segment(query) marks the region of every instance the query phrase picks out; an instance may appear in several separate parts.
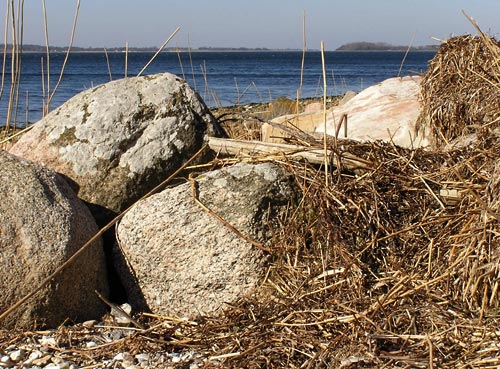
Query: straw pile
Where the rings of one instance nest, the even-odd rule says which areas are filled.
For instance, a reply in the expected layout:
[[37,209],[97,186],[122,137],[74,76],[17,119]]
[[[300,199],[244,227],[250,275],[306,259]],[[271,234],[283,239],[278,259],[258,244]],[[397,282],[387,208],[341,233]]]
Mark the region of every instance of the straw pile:
[[442,44],[433,60],[429,63],[429,68],[422,81],[421,96],[423,109],[418,124],[419,129],[430,128],[438,147],[458,137],[489,129],[496,128],[500,123],[500,42],[480,32],[481,37],[463,36],[451,38]]

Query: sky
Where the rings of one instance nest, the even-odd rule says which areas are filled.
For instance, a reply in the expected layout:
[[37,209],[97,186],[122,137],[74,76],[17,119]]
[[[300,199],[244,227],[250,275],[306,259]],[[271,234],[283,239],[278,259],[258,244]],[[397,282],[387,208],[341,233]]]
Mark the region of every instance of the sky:
[[[305,13],[307,49],[319,49],[323,40],[326,50],[333,50],[346,43],[359,41],[384,42],[396,45],[415,45],[438,44],[431,38],[446,39],[454,35],[475,34],[474,28],[462,13],[463,9],[478,22],[482,30],[497,37],[500,30],[500,0],[280,0],[212,0],[208,1],[194,0],[81,0],[75,37],[74,46],[87,47],[121,47],[128,43],[130,47],[161,46],[177,27],[182,28],[167,46],[186,47],[189,43],[191,47],[238,47],[282,49],[301,49],[303,44],[302,25]],[[54,46],[65,46],[69,44],[77,0],[45,0],[47,17],[49,43]],[[45,45],[44,19],[41,0],[24,1],[24,43]],[[4,27],[7,4],[12,3],[17,9],[20,0],[4,0],[0,5],[0,18]]]

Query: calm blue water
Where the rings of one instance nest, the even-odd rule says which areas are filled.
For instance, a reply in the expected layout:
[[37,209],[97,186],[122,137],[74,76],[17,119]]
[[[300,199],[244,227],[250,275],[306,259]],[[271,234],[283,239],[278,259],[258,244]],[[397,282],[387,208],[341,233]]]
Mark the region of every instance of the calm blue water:
[[[188,53],[161,53],[143,74],[151,74],[165,72],[170,72],[186,79],[200,94],[209,106],[221,105],[225,106],[251,102],[266,102],[281,96],[295,98],[299,86],[302,57],[302,52],[195,52],[191,54],[192,64]],[[326,52],[325,56],[327,75],[328,95],[339,95],[348,90],[358,91],[383,80],[397,75],[404,56],[404,52]],[[83,90],[109,81],[110,77],[104,52],[102,53],[72,53],[69,58],[62,81],[52,101],[52,110]],[[45,64],[45,54],[27,53],[22,56],[22,71],[16,120],[21,126],[26,120],[26,114],[29,122],[34,122],[41,118],[42,110],[42,57]],[[309,51],[306,55],[302,92],[303,97],[322,96],[322,72],[321,53]],[[427,62],[434,56],[434,52],[415,52],[408,55],[402,70],[402,75],[421,73],[427,69]],[[153,53],[130,53],[128,60],[128,76],[136,75],[152,57]],[[108,53],[112,79],[124,78],[125,69],[125,53],[120,53]],[[8,59],[6,74],[6,81],[0,101],[0,125],[5,125],[10,91],[10,63]],[[50,55],[51,73],[51,88],[55,87],[65,55],[55,53]]]

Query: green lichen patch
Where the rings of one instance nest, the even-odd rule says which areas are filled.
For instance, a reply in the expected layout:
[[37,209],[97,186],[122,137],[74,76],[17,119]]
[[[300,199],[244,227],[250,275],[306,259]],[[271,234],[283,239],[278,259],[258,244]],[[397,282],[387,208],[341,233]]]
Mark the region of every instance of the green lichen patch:
[[78,141],[75,134],[76,132],[76,128],[74,127],[69,127],[64,130],[61,134],[58,139],[54,141],[55,146],[64,147],[71,145],[77,141]]

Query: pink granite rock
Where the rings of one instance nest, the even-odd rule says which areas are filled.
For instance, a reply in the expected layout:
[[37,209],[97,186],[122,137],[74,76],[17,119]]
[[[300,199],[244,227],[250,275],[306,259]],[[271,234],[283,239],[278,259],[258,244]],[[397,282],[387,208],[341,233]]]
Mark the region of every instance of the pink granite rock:
[[[327,112],[326,131],[328,135],[332,136],[336,134],[337,127],[343,116],[347,114],[347,137],[344,136],[344,125],[339,131],[339,137],[363,141],[391,141],[400,146],[410,148],[415,148],[429,145],[431,138],[424,136],[416,136],[415,131],[415,124],[420,111],[419,94],[421,77],[413,76],[412,77],[392,78],[370,87],[364,90],[345,103],[331,109]],[[323,112],[284,116],[274,119],[273,122],[298,127],[301,131],[322,135],[325,127]],[[284,134],[270,125],[263,127],[262,135],[264,141],[276,142],[277,138]]]
[[[345,104],[331,110],[327,116],[326,128],[329,135],[335,135],[336,129],[343,115],[347,114],[347,138],[363,141],[373,141],[377,140],[392,141],[397,145],[409,148],[414,148],[429,145],[427,137],[417,137],[415,133],[415,124],[420,112],[419,94],[421,77],[405,77],[388,79],[377,85],[367,88],[354,97]],[[325,130],[323,125],[319,125],[314,132],[321,133]],[[344,127],[339,132],[343,133]]]

